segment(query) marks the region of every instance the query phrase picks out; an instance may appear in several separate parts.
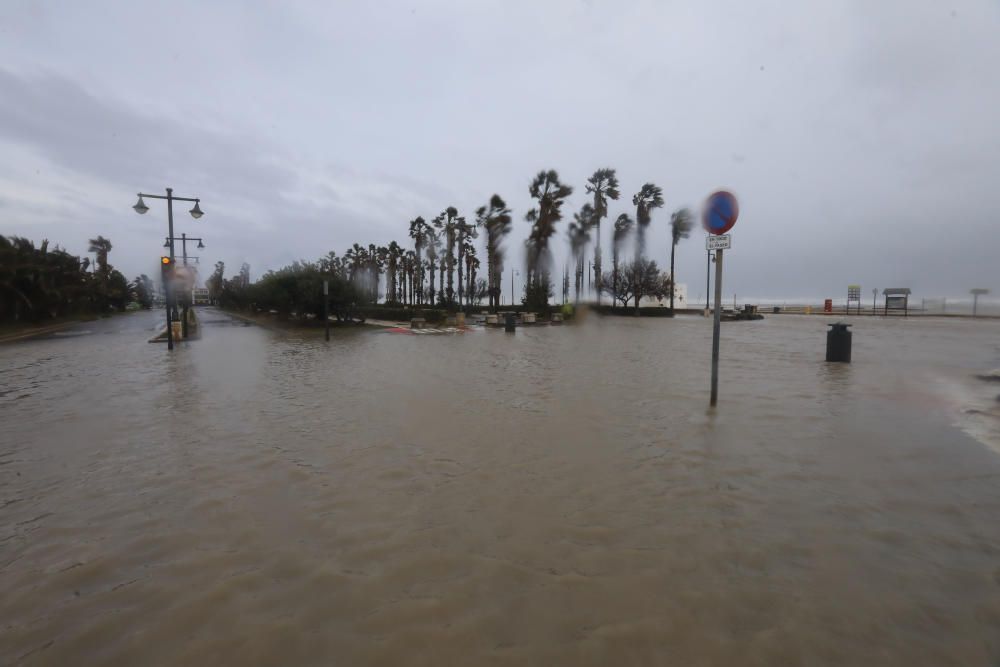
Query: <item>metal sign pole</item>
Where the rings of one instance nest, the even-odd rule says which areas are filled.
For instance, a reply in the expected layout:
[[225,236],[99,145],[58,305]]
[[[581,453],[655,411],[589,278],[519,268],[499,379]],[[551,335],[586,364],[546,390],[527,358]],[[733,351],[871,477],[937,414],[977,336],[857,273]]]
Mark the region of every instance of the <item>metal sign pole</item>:
[[714,301],[715,306],[713,328],[712,365],[711,378],[711,391],[710,406],[716,406],[718,395],[718,368],[720,353],[720,335],[721,315],[722,279],[723,249],[717,249],[716,254],[715,296]]
[[[732,247],[732,238],[728,233],[737,220],[739,209],[735,197],[729,192],[721,190],[710,195],[706,202],[703,218],[703,227],[710,233],[706,241],[706,248],[710,255],[712,250],[716,251],[715,260],[716,264],[714,306],[711,381],[710,407],[716,407],[718,396],[718,369],[720,353],[720,331],[722,308],[722,289],[723,251]],[[734,293],[734,313],[736,308],[736,297]]]

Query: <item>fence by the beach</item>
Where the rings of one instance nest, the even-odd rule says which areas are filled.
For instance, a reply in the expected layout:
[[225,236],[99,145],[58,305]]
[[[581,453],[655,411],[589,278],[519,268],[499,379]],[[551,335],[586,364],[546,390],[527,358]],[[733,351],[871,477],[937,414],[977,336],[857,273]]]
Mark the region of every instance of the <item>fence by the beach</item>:
[[[860,314],[857,303],[852,302],[848,313],[846,299],[834,300],[831,313],[825,313],[823,303],[778,303],[758,304],[759,312],[766,314],[810,314],[855,315],[868,316],[884,314],[884,301],[879,299],[873,312],[871,301],[860,306]],[[908,310],[908,316],[942,316],[971,317],[973,313],[973,299],[960,297],[952,298],[946,297],[918,298],[910,298]],[[975,310],[977,315],[987,317],[1000,317],[1000,299],[986,299],[980,298]],[[902,311],[889,309],[890,316],[903,315]]]

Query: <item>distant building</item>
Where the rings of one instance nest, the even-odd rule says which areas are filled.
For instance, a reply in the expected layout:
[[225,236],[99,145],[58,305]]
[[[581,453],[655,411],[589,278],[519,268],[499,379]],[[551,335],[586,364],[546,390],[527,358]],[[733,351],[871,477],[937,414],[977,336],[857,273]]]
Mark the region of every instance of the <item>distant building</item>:
[[[688,308],[687,295],[687,285],[678,283],[675,287],[674,302],[675,309]],[[641,298],[639,303],[640,307],[662,307],[669,308],[670,304],[669,294],[661,299],[653,297],[645,297]]]

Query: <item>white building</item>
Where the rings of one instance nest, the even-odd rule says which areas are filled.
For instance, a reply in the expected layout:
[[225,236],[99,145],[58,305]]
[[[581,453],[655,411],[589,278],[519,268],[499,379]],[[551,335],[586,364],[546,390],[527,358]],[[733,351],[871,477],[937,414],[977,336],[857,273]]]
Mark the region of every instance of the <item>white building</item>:
[[192,295],[192,303],[195,305],[206,305],[210,303],[209,292],[207,288],[193,288],[191,293]]
[[[675,309],[688,308],[687,291],[686,284],[679,283],[675,285],[674,302]],[[661,299],[647,296],[640,299],[639,303],[640,307],[662,307],[669,308],[670,304],[669,295]]]

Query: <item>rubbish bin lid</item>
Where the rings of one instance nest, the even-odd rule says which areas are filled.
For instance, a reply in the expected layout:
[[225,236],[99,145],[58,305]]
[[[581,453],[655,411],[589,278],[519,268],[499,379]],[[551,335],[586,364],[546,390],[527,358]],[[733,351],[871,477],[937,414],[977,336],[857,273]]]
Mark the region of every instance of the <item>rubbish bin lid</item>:
[[836,322],[838,323],[832,323],[827,326],[829,326],[833,328],[846,328],[852,326],[852,324],[840,322]]

